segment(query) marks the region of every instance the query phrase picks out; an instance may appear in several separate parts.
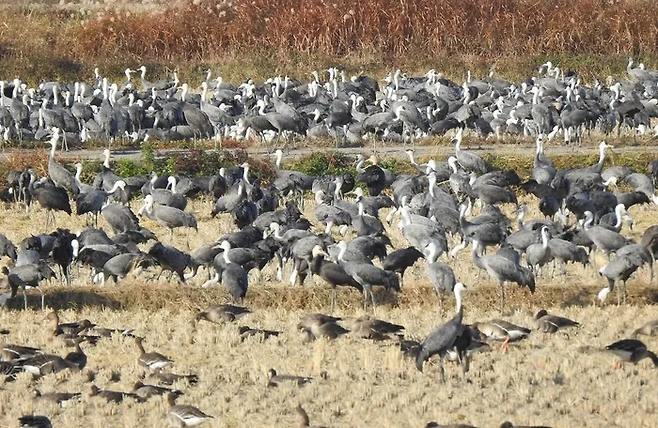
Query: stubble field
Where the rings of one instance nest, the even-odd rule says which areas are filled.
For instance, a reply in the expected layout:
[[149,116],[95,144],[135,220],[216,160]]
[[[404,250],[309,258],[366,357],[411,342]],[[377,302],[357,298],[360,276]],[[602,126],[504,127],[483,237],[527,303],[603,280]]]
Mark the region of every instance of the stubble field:
[[[303,289],[278,282],[270,265],[260,275],[252,273],[245,305],[254,311],[235,324],[221,325],[192,321],[197,311],[213,304],[229,302],[223,287],[200,289],[206,277],[204,270],[185,287],[174,283],[145,281],[157,272],[153,270],[138,278],[130,277],[118,285],[87,287],[88,271],[74,268],[74,285],[71,289],[59,284],[45,286],[47,307],[60,309],[61,323],[86,318],[99,325],[112,328],[133,328],[136,334],[146,337],[145,350],[159,352],[175,360],[170,372],[199,375],[198,385],[175,384],[186,393],[177,402],[194,405],[216,418],[208,426],[218,427],[295,426],[301,422],[294,409],[300,403],[308,412],[312,424],[349,427],[358,426],[388,427],[423,426],[428,422],[473,424],[482,427],[497,427],[506,419],[518,424],[541,424],[559,427],[654,427],[658,418],[658,397],[655,393],[655,373],[648,359],[635,366],[613,369],[614,356],[599,350],[612,342],[629,337],[633,330],[658,316],[655,302],[658,297],[644,269],[628,284],[628,305],[599,307],[594,304],[597,291],[605,285],[596,272],[607,260],[598,253],[591,267],[569,266],[564,278],[546,267],[534,295],[515,286],[507,286],[505,319],[531,328],[533,315],[541,309],[579,321],[583,327],[554,335],[535,333],[502,354],[497,344],[473,357],[467,383],[462,381],[460,368],[447,364],[447,384],[440,383],[438,366],[430,364],[422,374],[402,354],[396,341],[375,342],[346,336],[334,341],[320,340],[305,345],[295,327],[302,316],[310,312],[330,312],[330,288],[319,279],[308,280]],[[145,373],[137,364],[138,349],[130,338],[113,337],[83,348],[89,359],[83,372],[64,372],[34,381],[28,373],[0,386],[0,426],[15,426],[18,416],[31,413],[47,415],[57,427],[166,427],[167,401],[159,397],[142,404],[128,398],[123,404],[108,404],[102,398],[86,396],[62,409],[56,405],[32,399],[34,389],[44,392],[88,392],[92,375],[98,388],[127,392]],[[419,263],[405,275],[404,288],[397,298],[383,292],[375,294],[379,301],[375,316],[406,327],[406,337],[422,340],[427,333],[453,316],[453,299],[447,301],[447,313],[441,314],[436,296],[424,276],[424,263]],[[10,330],[4,342],[41,347],[47,352],[64,355],[71,350],[47,339],[36,293],[30,293],[29,311],[23,311],[20,297],[0,312],[0,327]],[[478,275],[466,250],[453,265],[458,278],[469,287],[464,299],[466,324],[501,317],[498,307],[499,290],[485,274]],[[27,235],[47,232],[43,228],[44,211],[33,208],[29,214],[11,207],[3,208],[3,232],[16,243]],[[199,220],[199,233],[190,235],[191,250],[235,229],[227,214],[210,220],[210,202],[193,202],[191,208]],[[340,289],[335,315],[346,318],[342,325],[349,329],[351,320],[363,314],[361,297],[356,291]],[[267,372],[271,367],[282,373],[314,377],[313,381],[302,387],[293,384],[267,388]],[[655,222],[655,209],[633,207],[634,239]],[[240,342],[238,325],[283,331],[280,336],[263,341],[253,338]],[[76,231],[84,227],[84,219],[57,215],[57,225]],[[142,224],[168,243],[168,231],[146,218]],[[406,246],[399,230],[386,226],[396,248]],[[178,248],[186,249],[185,234],[178,231],[173,241]],[[644,338],[650,350],[658,345],[656,338]],[[308,203],[304,214],[312,220],[313,203]]]

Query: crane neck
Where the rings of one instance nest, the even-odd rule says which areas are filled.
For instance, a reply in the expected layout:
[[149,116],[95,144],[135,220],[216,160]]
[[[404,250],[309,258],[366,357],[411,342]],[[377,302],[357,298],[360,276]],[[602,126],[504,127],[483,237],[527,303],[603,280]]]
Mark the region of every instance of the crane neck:
[[426,257],[427,262],[431,264],[431,263],[435,263],[437,260],[437,249],[435,244],[430,244],[427,248],[428,253]]
[[360,159],[357,163],[356,167],[356,171],[360,173],[364,172],[364,170],[362,166],[365,161],[365,159]]
[[[347,245],[340,245],[339,248],[339,253],[337,259],[340,261],[344,261],[344,256],[346,252],[347,248]],[[345,242],[343,241],[342,241],[343,243]]]
[[615,210],[616,221],[615,228],[621,228],[622,223],[623,219],[622,210],[624,209],[624,205],[618,205]]
[[121,185],[121,181],[116,181],[118,182],[115,182],[112,188],[109,192],[107,192],[109,195],[113,194],[119,189]]
[[462,288],[458,286],[455,290],[455,297],[456,305],[455,310],[456,314],[462,313],[461,312],[463,308],[462,305]]
[[231,262],[229,256],[229,254],[230,248],[226,248],[223,253],[223,257],[226,264],[230,264]]
[[54,159],[56,150],[57,142],[59,138],[59,136],[57,133],[52,137],[51,142],[51,150],[50,155],[51,159]]
[[589,213],[589,215],[586,214],[586,219],[584,223],[583,222],[583,227],[585,230],[589,230],[594,219],[594,217],[592,213]]
[[413,151],[408,151],[406,152],[410,160],[410,163],[415,166],[417,166],[418,165],[415,160]]
[[472,251],[472,255],[473,261],[476,266],[481,269],[483,269],[483,265],[481,259],[481,257],[478,251],[479,249],[479,245],[478,243],[477,245],[475,240],[473,243]]
[[280,169],[281,167],[282,158],[283,154],[282,151],[278,150],[276,153],[276,158],[275,165],[277,169]]
[[103,163],[103,166],[108,169],[110,169],[110,154],[109,150],[105,152],[105,159]]
[[548,246],[549,239],[548,238],[548,231],[545,229],[543,229],[542,232],[542,245],[545,250]]

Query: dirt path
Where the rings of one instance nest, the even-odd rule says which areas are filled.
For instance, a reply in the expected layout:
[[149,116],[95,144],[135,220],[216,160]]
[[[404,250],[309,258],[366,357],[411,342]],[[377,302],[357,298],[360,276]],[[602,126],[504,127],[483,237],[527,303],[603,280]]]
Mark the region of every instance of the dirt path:
[[[375,152],[384,157],[406,158],[405,149],[402,145],[383,147],[372,147],[340,148],[336,149],[328,148],[293,148],[285,151],[285,158],[294,158],[308,155],[320,151],[336,151],[346,154],[370,153]],[[534,145],[522,145],[502,144],[486,146],[482,146],[475,144],[465,144],[464,149],[481,154],[532,156],[535,150]],[[546,152],[551,156],[578,155],[595,153],[596,148],[592,146],[571,147],[559,146],[550,146],[545,148]],[[416,146],[414,150],[416,157],[432,156],[443,157],[454,154],[454,146]],[[74,150],[66,152],[59,152],[58,156],[63,158],[93,160],[100,160],[103,156],[103,149],[93,149],[89,150]],[[137,160],[141,158],[142,154],[139,148],[120,148],[112,151],[112,156],[114,160],[124,159]],[[617,147],[613,150],[617,153],[652,153],[658,157],[658,145],[650,146],[629,146]],[[169,157],[182,154],[188,151],[187,149],[161,149],[155,151],[156,157]],[[252,147],[245,149],[250,156],[261,157],[271,155],[273,150],[260,147]],[[4,161],[13,154],[13,150],[8,150],[0,154],[0,161]]]

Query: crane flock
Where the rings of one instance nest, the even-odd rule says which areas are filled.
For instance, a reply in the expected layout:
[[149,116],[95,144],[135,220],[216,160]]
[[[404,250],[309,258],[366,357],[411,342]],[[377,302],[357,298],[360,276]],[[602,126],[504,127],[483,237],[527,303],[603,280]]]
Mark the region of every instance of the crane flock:
[[[338,144],[361,145],[370,140],[407,144],[428,136],[443,135],[452,130],[468,129],[482,138],[500,138],[508,136],[536,137],[544,134],[549,142],[560,135],[565,143],[576,144],[593,131],[608,135],[626,128],[634,135],[658,134],[658,128],[651,128],[651,119],[658,117],[658,70],[646,69],[643,64],[633,68],[633,59],[628,59],[627,79],[596,81],[588,86],[576,72],[562,69],[548,62],[539,67],[536,74],[516,83],[494,76],[493,70],[484,80],[472,79],[469,71],[463,84],[453,81],[432,69],[422,76],[408,77],[399,70],[389,73],[382,82],[362,73],[348,78],[344,71],[331,67],[326,75],[313,71],[309,82],[278,76],[259,82],[248,79],[238,85],[228,83],[208,71],[196,94],[188,83],[181,83],[177,75],[155,82],[146,81],[146,67],[125,70],[126,80],[113,83],[96,69],[94,80],[69,83],[44,81],[33,89],[20,80],[0,81],[0,134],[3,143],[22,144],[26,141],[45,141],[57,130],[62,135],[63,148],[79,147],[87,140],[126,140],[136,144],[149,140],[254,139],[264,142],[306,138],[334,138]],[[140,80],[132,77],[139,70]],[[455,157],[461,158],[459,146]],[[485,171],[478,165],[478,174]]]
[[[658,225],[647,228],[639,243],[624,234],[634,212],[654,209],[658,160],[647,165],[648,175],[626,166],[605,167],[609,143],[597,144],[598,163],[560,171],[545,150],[545,144],[560,131],[570,143],[595,127],[629,124],[639,130],[654,103],[641,98],[653,96],[658,74],[629,68],[633,83],[586,88],[576,76],[546,64],[546,74],[512,86],[497,79],[454,85],[432,72],[421,78],[405,78],[398,72],[391,74],[379,112],[367,110],[377,99],[378,84],[364,75],[342,82],[333,68],[326,86],[316,79],[305,85],[285,78],[257,86],[250,82],[233,89],[220,81],[204,81],[202,97],[193,97],[184,84],[180,101],[171,100],[179,82],[148,84],[142,67],[143,94],[138,92],[127,69],[127,82],[120,87],[99,77],[99,94],[89,95],[83,84],[75,84],[73,105],[59,106],[58,94],[67,93],[62,84],[43,84],[40,93],[45,94],[38,110],[39,129],[46,129],[51,150],[45,178],[31,168],[8,173],[5,200],[16,210],[34,210],[35,201],[45,211],[47,231],[63,218],[57,212],[87,217],[87,228],[75,233],[60,226],[53,232],[27,236],[16,244],[0,233],[0,256],[10,259],[2,274],[7,291],[0,295],[0,305],[9,307],[20,289],[25,310],[28,306],[26,292],[35,287],[41,294],[41,309],[47,306],[41,283],[61,277],[65,284],[105,285],[108,278],[119,285],[129,274],[146,281],[146,272],[169,273],[169,280],[206,288],[222,284],[232,304],[213,306],[199,313],[195,321],[233,322],[252,312],[248,308],[254,275],[271,265],[277,270],[276,279],[290,287],[308,285],[314,275],[332,287],[331,312],[336,308],[338,287],[355,289],[361,294],[364,311],[376,312],[382,297],[405,293],[404,273],[415,265],[422,265],[443,314],[445,295],[455,295],[456,315],[420,341],[404,339],[403,327],[365,315],[345,329],[339,317],[311,313],[297,325],[304,342],[350,334],[382,341],[397,336],[402,350],[422,372],[427,361],[438,354],[444,380],[443,359],[459,362],[465,378],[472,356],[493,341],[503,341],[503,349],[534,331],[501,319],[464,324],[468,312],[462,294],[477,285],[464,283],[463,270],[456,267],[459,252],[471,245],[471,260],[462,261],[481,273],[480,281],[499,286],[501,316],[505,314],[505,288],[515,283],[530,293],[550,285],[545,270],[559,267],[563,275],[569,264],[595,265],[594,254],[600,251],[609,260],[595,269],[606,281],[596,298],[602,306],[611,292],[617,291],[617,304],[626,303],[626,282],[644,265],[652,272],[658,246]],[[122,122],[126,133],[170,139],[188,125],[191,139],[233,134],[238,127],[266,136],[312,135],[312,126],[300,112],[313,113],[313,122],[325,131],[356,135],[356,126],[385,139],[398,132],[404,141],[450,129],[446,123],[455,120],[455,156],[418,165],[412,150],[405,151],[416,173],[400,175],[381,166],[377,155],[357,157],[355,173],[315,176],[282,167],[284,152],[276,150],[272,183],[252,179],[249,162],[220,169],[214,176],[119,176],[112,170],[110,149],[104,151],[104,165],[91,184],[81,182],[81,164],[75,174],[55,160],[57,148],[76,139],[71,134],[88,132],[93,120],[107,139],[120,136],[115,125]],[[112,334],[135,338],[139,364],[166,377],[172,359],[156,352],[146,352],[142,338],[125,329],[102,329],[88,321],[75,326],[60,324],[56,314],[49,317],[54,337],[69,341],[76,350],[63,357],[16,345],[4,345],[2,370],[8,378],[24,370],[38,377],[63,370],[79,370],[87,364],[82,345]],[[498,170],[460,145],[468,133],[484,136],[503,132],[533,135],[537,144],[531,176],[523,179],[514,170]],[[120,403],[126,398],[145,400],[141,394],[167,395],[170,408],[167,418],[172,427],[196,426],[213,418],[195,407],[176,404],[177,391],[141,384],[131,393],[90,389],[89,395]],[[625,339],[605,347],[623,361],[658,360],[639,339]],[[190,250],[189,231],[216,217],[233,224],[235,230],[216,237],[206,236],[197,248]],[[566,328],[579,328],[579,323],[541,310],[536,314],[534,330],[550,334]],[[9,112],[37,102],[35,90],[22,93],[20,83],[0,87],[12,91]],[[53,118],[96,104],[87,97],[100,97],[91,117],[75,117],[75,130]],[[24,140],[35,136],[26,119],[4,127]],[[312,379],[279,374],[271,369],[269,386],[292,380],[300,385]],[[252,335],[278,336],[281,332],[242,327],[241,340]],[[147,226],[151,220],[169,230],[169,238],[161,241]],[[186,229],[187,249],[172,244],[177,229]],[[189,201],[196,197],[210,215],[197,218]],[[101,111],[112,112],[115,124],[108,127],[96,121]],[[212,107],[205,100],[211,87],[222,104]],[[132,111],[142,122],[118,121],[120,108],[129,118]],[[655,321],[637,329],[637,334],[653,334]],[[404,244],[395,248],[392,238],[398,229]],[[634,103],[644,106],[632,115],[624,106]],[[208,124],[194,129],[195,117],[204,117]],[[304,208],[307,193],[313,194],[311,211]],[[135,214],[130,202],[141,197],[141,207]],[[520,204],[522,198],[536,198],[537,204]],[[587,118],[580,123],[572,117],[578,111]],[[373,117],[387,118],[375,126]],[[98,228],[99,216],[108,228]],[[494,108],[490,123],[484,117]],[[130,99],[122,106],[123,93]]]

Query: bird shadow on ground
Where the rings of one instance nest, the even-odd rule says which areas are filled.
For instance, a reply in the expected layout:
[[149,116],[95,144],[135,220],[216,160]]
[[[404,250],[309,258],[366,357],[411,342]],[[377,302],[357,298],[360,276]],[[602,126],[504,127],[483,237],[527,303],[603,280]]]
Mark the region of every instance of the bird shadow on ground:
[[375,303],[379,306],[379,305],[383,305],[398,306],[398,298],[397,294],[388,290],[382,289],[374,292]]
[[563,308],[578,307],[582,308],[587,306],[591,306],[593,303],[593,301],[590,293],[585,290],[580,290],[580,291],[571,296],[570,296],[563,301],[560,306]]

